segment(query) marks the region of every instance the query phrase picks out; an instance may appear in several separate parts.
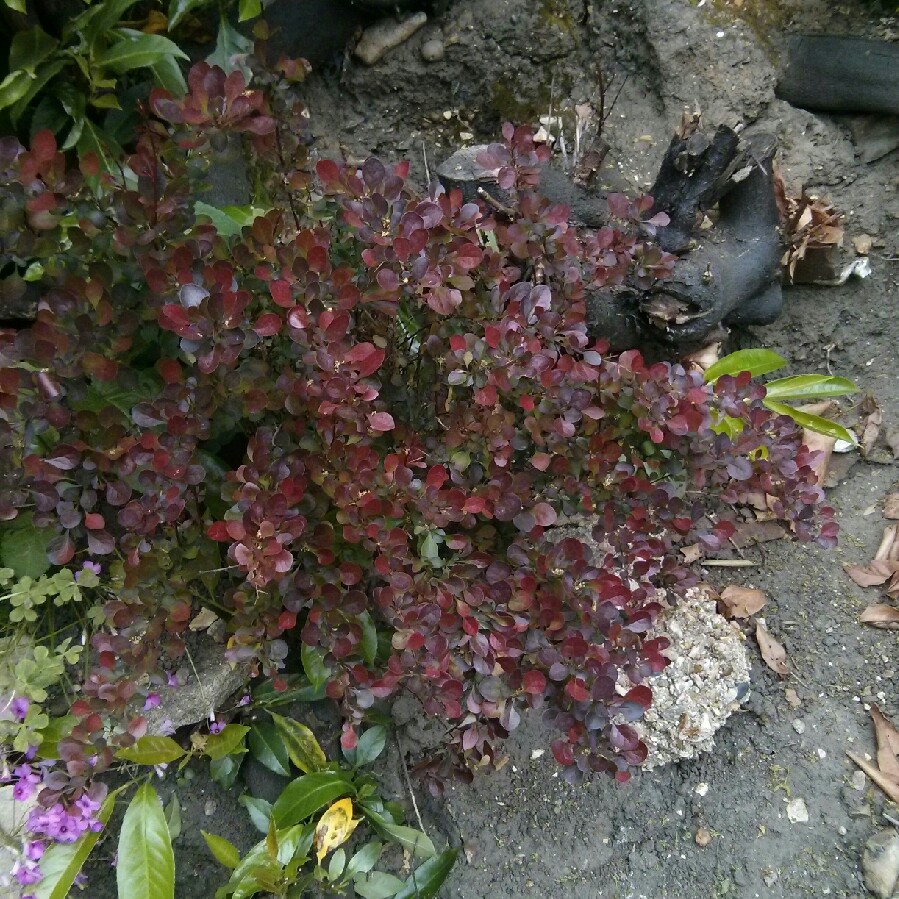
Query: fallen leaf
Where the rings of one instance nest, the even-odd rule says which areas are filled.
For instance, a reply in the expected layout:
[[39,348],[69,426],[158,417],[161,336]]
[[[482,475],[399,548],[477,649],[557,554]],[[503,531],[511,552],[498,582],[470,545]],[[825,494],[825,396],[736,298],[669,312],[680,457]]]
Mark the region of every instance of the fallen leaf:
[[899,568],[899,563],[888,561],[879,561],[875,560],[866,565],[844,565],[844,569],[849,577],[857,584],[862,587],[879,586],[885,583]]
[[893,493],[886,496],[883,515],[888,519],[899,519],[899,493]]
[[882,414],[879,406],[873,396],[868,395],[862,403],[862,410],[866,415],[863,421],[859,442],[861,455],[866,458],[873,449],[878,436],[882,422]]
[[737,525],[735,533],[731,538],[731,543],[739,549],[754,544],[763,543],[784,538],[788,534],[780,521],[763,519],[744,522]]
[[218,615],[207,607],[203,607],[197,615],[190,621],[189,628],[192,632],[207,629],[219,619]]
[[702,555],[702,549],[699,543],[682,547],[680,550],[686,564],[690,564],[698,560]]
[[851,752],[847,751],[847,756],[876,784],[882,789],[893,802],[899,804],[899,786],[882,774],[879,770],[859,756]]
[[856,253],[862,256],[866,256],[869,254],[873,244],[873,237],[867,234],[860,234],[852,238],[852,243]]
[[761,610],[767,602],[767,595],[761,590],[731,585],[724,588],[720,595],[720,601],[723,606],[723,613],[726,617],[735,618],[747,618]]
[[317,859],[320,864],[327,853],[338,847],[347,841],[362,819],[352,819],[353,810],[352,799],[346,798],[333,803],[322,816],[315,829],[314,838]]
[[[836,442],[836,438],[804,429],[802,439],[803,443],[809,450],[820,453],[817,459],[812,466],[819,484],[823,484],[828,472],[833,450]],[[819,414],[814,412],[810,414]]]
[[859,621],[879,628],[888,629],[899,629],[899,609],[887,604],[874,604],[866,608],[861,615]]
[[871,713],[877,742],[877,761],[878,767],[882,774],[899,784],[899,734],[899,730],[887,719],[876,705],[872,705]]
[[880,544],[874,558],[875,561],[899,561],[899,525],[889,525],[885,530]]
[[764,619],[758,619],[755,634],[763,660],[774,671],[782,676],[786,676],[790,670],[785,649],[769,632]]

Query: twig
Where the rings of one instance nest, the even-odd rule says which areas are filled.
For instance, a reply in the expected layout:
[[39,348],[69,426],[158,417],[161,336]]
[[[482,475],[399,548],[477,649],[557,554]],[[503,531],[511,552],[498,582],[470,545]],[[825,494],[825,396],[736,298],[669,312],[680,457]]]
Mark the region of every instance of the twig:
[[425,143],[423,139],[421,143],[427,186],[429,197],[431,192],[431,178],[428,161]]
[[408,770],[403,753],[398,734],[394,731],[394,738],[404,776],[405,781],[412,803],[417,822],[422,833],[427,834],[423,824],[412,785]]
[[477,191],[478,195],[497,211],[510,218],[514,219],[515,213],[511,207],[507,206],[493,196],[483,187],[479,187]]
[[704,560],[701,564],[708,567],[727,567],[731,568],[752,567],[757,567],[758,563],[750,560],[742,559],[725,559],[717,560],[713,559],[711,560]]
[[847,750],[846,754],[855,764],[859,766],[872,781],[893,801],[899,803],[899,785],[891,781],[876,768],[871,765],[859,756]]

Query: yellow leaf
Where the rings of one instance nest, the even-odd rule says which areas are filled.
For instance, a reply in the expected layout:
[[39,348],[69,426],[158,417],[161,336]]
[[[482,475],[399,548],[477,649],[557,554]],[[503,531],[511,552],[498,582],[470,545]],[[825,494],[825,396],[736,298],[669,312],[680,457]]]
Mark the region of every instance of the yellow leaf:
[[143,33],[148,34],[158,34],[166,32],[168,27],[168,20],[165,14],[156,10],[150,10],[146,23],[142,29]]
[[340,846],[347,841],[362,819],[352,819],[353,807],[351,799],[346,798],[338,801],[331,805],[318,822],[314,836],[317,860],[320,865],[327,853]]

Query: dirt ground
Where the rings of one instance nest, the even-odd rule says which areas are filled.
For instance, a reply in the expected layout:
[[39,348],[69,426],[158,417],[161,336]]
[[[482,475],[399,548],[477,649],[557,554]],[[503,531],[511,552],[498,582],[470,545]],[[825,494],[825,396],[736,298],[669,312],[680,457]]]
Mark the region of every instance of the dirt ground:
[[[456,899],[535,897],[561,899],[709,899],[713,897],[864,897],[860,860],[865,840],[899,814],[869,782],[861,783],[844,751],[874,754],[869,703],[899,720],[897,633],[860,626],[858,614],[877,594],[857,588],[841,570],[844,563],[869,561],[883,532],[882,499],[899,482],[899,467],[854,460],[829,492],[842,528],[840,546],[830,553],[779,541],[745,551],[756,567],[708,573],[710,582],[759,586],[771,597],[764,613],[772,633],[785,644],[795,673],[783,681],[762,665],[752,639],[747,642],[754,661],[751,696],[720,733],[715,751],[703,757],[640,775],[624,787],[602,778],[577,788],[565,785],[549,752],[532,757],[550,741],[537,720],[526,723],[508,744],[510,762],[498,773],[449,790],[444,804],[418,796],[430,836],[463,843],[465,850],[442,895]],[[899,424],[899,263],[896,259],[899,216],[899,150],[869,165],[858,162],[847,119],[796,110],[773,97],[779,36],[785,31],[824,31],[895,37],[895,24],[878,19],[877,4],[758,0],[644,0],[636,3],[576,0],[454,0],[409,41],[371,69],[328,51],[307,89],[313,129],[321,152],[408,158],[423,181],[425,152],[432,168],[465,142],[490,140],[506,117],[531,121],[555,108],[596,100],[598,65],[611,80],[606,103],[618,95],[604,132],[612,147],[602,179],[615,172],[635,189],[647,187],[684,108],[701,107],[706,121],[775,132],[781,144],[783,174],[789,186],[826,194],[846,213],[849,236],[864,232],[884,242],[873,249],[871,277],[836,288],[793,288],[780,322],[734,335],[734,346],[769,346],[790,359],[790,373],[826,372],[851,377],[882,404],[885,431]],[[236,800],[199,777],[179,786],[185,833],[176,843],[180,899],[211,897],[222,873],[193,835],[202,826],[244,845],[256,838]],[[88,890],[99,899],[115,893],[102,861]],[[808,822],[790,823],[785,806],[799,797],[806,801]],[[434,37],[445,44],[441,61],[424,62],[421,45]],[[388,787],[404,795],[395,750],[388,760]],[[712,837],[704,848],[694,838],[701,827]],[[784,694],[794,689],[801,703],[793,709]],[[299,56],[308,34],[291,47]],[[414,749],[414,722],[405,746]]]

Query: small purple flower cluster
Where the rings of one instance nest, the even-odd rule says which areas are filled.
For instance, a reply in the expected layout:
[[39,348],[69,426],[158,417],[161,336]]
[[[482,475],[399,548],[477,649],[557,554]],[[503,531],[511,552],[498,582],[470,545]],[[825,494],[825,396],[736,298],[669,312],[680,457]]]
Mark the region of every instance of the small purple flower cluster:
[[[43,878],[39,862],[50,843],[73,843],[88,833],[97,833],[103,829],[103,823],[96,817],[107,791],[105,785],[95,784],[68,805],[58,800],[48,808],[38,805],[31,809],[26,823],[27,837],[24,844],[23,856],[14,865],[12,873],[21,887],[28,887],[40,882]],[[27,762],[15,768],[10,779],[14,779],[13,796],[16,801],[23,802],[31,798],[42,781],[42,772]],[[26,894],[21,899],[32,899],[33,894]]]

